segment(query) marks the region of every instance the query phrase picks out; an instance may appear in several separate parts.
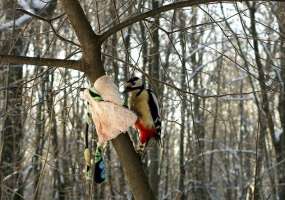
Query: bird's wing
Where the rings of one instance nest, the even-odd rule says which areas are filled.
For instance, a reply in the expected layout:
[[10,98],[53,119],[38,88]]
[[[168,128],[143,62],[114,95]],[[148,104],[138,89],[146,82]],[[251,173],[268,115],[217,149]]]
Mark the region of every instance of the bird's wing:
[[158,101],[156,96],[152,90],[149,89],[147,90],[149,95],[148,94],[149,98],[148,101],[150,108],[152,118],[154,122],[155,126],[157,130],[157,133],[160,134],[161,130],[161,122],[160,111]]

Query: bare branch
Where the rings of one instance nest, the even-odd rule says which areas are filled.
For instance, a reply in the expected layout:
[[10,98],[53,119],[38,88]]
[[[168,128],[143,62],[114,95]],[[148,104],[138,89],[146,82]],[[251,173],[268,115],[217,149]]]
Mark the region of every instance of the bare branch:
[[23,12],[23,13],[35,18],[37,18],[44,21],[49,22],[51,21],[41,16],[26,10],[22,9],[15,9],[18,11]]
[[84,72],[84,67],[81,61],[79,60],[68,60],[58,59],[46,58],[28,57],[22,56],[4,55],[0,55],[0,63],[1,65],[6,64],[27,64],[31,65],[48,66],[61,67],[69,69],[72,69]]
[[38,19],[51,23],[50,22],[57,20],[61,18],[66,14],[64,13],[59,15],[53,18],[47,19],[46,18],[39,15],[35,14],[23,9],[20,8],[15,10],[20,11],[35,18],[39,18]]
[[92,29],[92,28],[85,14],[78,1],[76,0],[61,0],[62,3],[65,11],[70,21],[83,48],[85,53],[88,53],[87,49],[90,49],[87,47],[91,47],[94,46],[91,41],[92,41],[96,40],[96,36],[97,36]]
[[186,1],[182,1],[169,4],[161,7],[157,9],[154,9],[147,12],[138,14],[134,16],[131,16],[124,21],[120,23],[119,23],[108,30],[101,35],[101,42],[105,41],[109,36],[126,27],[137,22],[149,17],[152,17],[161,13],[164,12],[175,9],[204,3],[217,2],[216,0],[190,0]]
[[[144,13],[140,13],[134,16],[131,16],[124,21],[120,23],[117,24],[103,33],[100,38],[100,41],[103,42],[110,36],[115,33],[124,28],[137,22],[145,19],[149,17],[152,17],[166,11],[173,10],[179,8],[187,7],[202,4],[219,3],[223,3],[229,2],[227,3],[234,2],[241,2],[244,0],[230,0],[226,1],[216,0],[184,0],[186,1],[181,1],[169,4],[161,7],[157,9],[154,9]],[[275,0],[278,1],[283,1],[281,0]],[[271,0],[267,0],[265,1],[269,1]]]
[[[41,3],[37,5],[36,4],[30,5],[31,4],[27,2],[29,1],[18,1],[18,4],[24,9],[20,9],[20,10],[21,11],[25,13],[25,14],[21,16],[14,20],[11,20],[6,23],[0,25],[0,31],[3,31],[7,29],[11,28],[15,26],[15,28],[21,27],[21,26],[30,21],[32,15],[36,15],[35,13],[39,11],[40,9],[40,12],[45,10],[52,4],[52,0],[50,1],[45,1],[47,2],[41,1]],[[27,13],[31,13],[32,14],[27,14]],[[19,9],[15,9],[18,10],[19,10]]]
[[30,12],[26,10],[21,9],[17,9],[17,10],[22,12],[25,13],[25,14],[37,19],[41,20],[49,24],[52,30],[56,37],[57,37],[61,40],[65,42],[67,42],[74,45],[78,47],[80,47],[80,45],[76,43],[61,36],[54,27],[52,22],[55,20],[56,20],[64,16],[66,14],[62,14],[54,18],[48,19],[45,18],[41,16]]
[[78,0],[61,0],[61,2],[67,15],[78,38],[81,47],[83,51],[83,58],[85,66],[86,72],[93,83],[98,77],[99,77],[105,74],[105,73],[101,58],[101,48],[99,38],[99,36],[95,34]]
[[[101,56],[101,44],[99,39],[100,37],[93,32],[92,28],[87,19],[78,1],[79,0],[61,0],[65,11],[74,29],[81,44],[83,51],[83,55],[84,63],[86,67],[86,74],[91,82],[95,82],[99,77],[105,74]],[[148,199],[150,200],[155,199],[152,191],[149,185],[138,155],[134,149],[132,143],[128,134],[121,134],[116,138],[111,141],[115,149],[122,164],[124,173],[125,173],[131,189],[135,199],[140,200]]]

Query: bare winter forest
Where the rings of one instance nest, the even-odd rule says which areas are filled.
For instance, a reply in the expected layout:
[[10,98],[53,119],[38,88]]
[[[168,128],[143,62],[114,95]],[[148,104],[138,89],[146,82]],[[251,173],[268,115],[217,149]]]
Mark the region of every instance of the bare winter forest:
[[[0,200],[92,200],[123,200],[127,199],[146,200],[160,199],[169,200],[285,200],[285,92],[285,2],[275,1],[158,0],[0,0]],[[99,185],[87,176],[84,158],[87,106],[80,96],[81,88],[90,88],[97,79],[105,74],[110,75],[122,92],[124,82],[135,75],[142,78],[146,85],[155,91],[160,105],[162,122],[161,145],[151,140],[142,156],[136,153],[137,131],[133,128],[109,142],[102,152],[106,169],[106,180]],[[96,129],[92,124],[88,131],[88,144],[93,162],[97,141]],[[91,175],[94,171],[94,164],[91,164]]]

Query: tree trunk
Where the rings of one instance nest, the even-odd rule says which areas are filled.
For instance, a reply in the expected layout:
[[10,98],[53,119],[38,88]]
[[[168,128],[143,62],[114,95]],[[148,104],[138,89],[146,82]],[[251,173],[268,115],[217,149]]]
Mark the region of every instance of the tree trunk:
[[[5,113],[1,135],[0,148],[0,180],[1,186],[0,195],[0,199],[22,199],[23,193],[22,177],[21,173],[22,157],[21,144],[23,136],[22,101],[22,87],[23,69],[21,65],[8,65],[6,74],[1,79],[0,85],[7,88],[2,98],[4,99],[4,107],[1,113]],[[25,45],[22,40],[18,37],[19,31],[13,30],[12,34],[7,31],[7,33],[3,32],[0,33],[0,37],[3,42],[3,46],[0,47],[2,54],[24,55],[25,49]],[[14,1],[10,1],[6,0],[2,9],[5,13],[5,17],[7,21],[13,20],[15,16],[13,10],[16,5]]]
[[251,6],[248,2],[248,4],[250,15],[251,27],[251,31],[253,38],[253,45],[255,57],[256,64],[258,71],[258,76],[259,86],[261,90],[261,96],[260,101],[261,102],[257,103],[258,109],[258,116],[260,127],[259,135],[257,135],[257,158],[256,165],[255,180],[255,184],[254,199],[259,199],[263,196],[262,181],[261,173],[264,153],[266,155],[266,145],[265,140],[268,133],[267,130],[269,130],[273,144],[276,146],[274,131],[274,125],[271,112],[270,113],[269,99],[268,101],[267,89],[264,70],[259,50],[259,46],[257,38],[257,34],[255,18],[256,5],[254,1]]
[[[193,105],[193,131],[195,142],[196,140],[194,150],[196,155],[203,155],[204,147],[205,129],[204,124],[204,120],[203,111],[199,109],[201,109],[203,101],[197,96],[194,96]],[[195,163],[193,171],[193,179],[195,180],[193,192],[193,199],[197,200],[204,199],[204,200],[208,199],[208,192],[206,186],[206,181],[205,160],[204,156],[200,156]],[[191,46],[191,50],[194,51],[198,48],[199,37],[195,32],[195,28],[190,35]],[[191,58],[191,65],[194,72],[200,63],[198,62],[198,53],[192,53]],[[193,26],[197,25],[197,8],[193,6],[192,11],[191,25]],[[193,79],[194,91],[199,91],[199,82],[200,78],[197,74]]]
[[[61,0],[66,13],[71,23],[82,46],[83,54],[84,66],[87,75],[91,82],[91,83],[95,83],[96,79],[105,74],[104,68],[102,63],[101,52],[101,45],[99,36],[94,33],[78,1],[76,0]],[[147,199],[151,200],[155,198],[152,191],[149,186],[141,164],[138,156],[134,149],[131,141],[128,134],[122,134],[116,138],[111,141],[114,147],[122,164],[124,172],[129,182],[130,187],[136,200],[142,200]]]
[[59,153],[60,149],[59,148],[57,123],[55,110],[54,106],[54,102],[53,89],[52,91],[54,79],[54,74],[50,74],[50,80],[48,88],[47,104],[49,116],[50,133],[49,137],[51,137],[52,149],[52,153],[54,161],[53,180],[53,196],[52,194],[53,199],[58,200],[64,200],[65,198],[62,175],[59,173],[61,172],[59,160]]
[[[45,92],[47,88],[46,86],[47,82],[47,75],[44,75],[41,79],[40,84],[40,88],[39,97],[38,95],[39,102],[37,106],[36,124],[35,131],[36,137],[35,141],[36,145],[35,150],[35,154],[32,161],[33,163],[33,171],[34,175],[33,186],[33,199],[35,200],[40,199],[41,191],[41,185],[40,180],[42,168],[42,161],[41,159],[43,154],[43,150],[45,142],[44,138],[45,128],[44,123],[45,117],[43,112],[44,108],[44,98]],[[42,73],[43,70],[39,70],[39,73]]]
[[[149,179],[150,185],[156,197],[158,198],[159,192],[159,147],[157,142],[151,141],[148,146],[149,150],[149,163],[148,167],[149,173]],[[151,31],[151,38],[152,42],[150,50],[151,59],[150,66],[150,75],[155,79],[159,80],[159,71],[160,67],[159,56],[159,32],[157,27],[159,26],[159,15],[157,15],[154,20],[154,24],[150,31]],[[160,98],[159,85],[152,82],[152,88],[155,92],[157,96],[158,100]],[[159,1],[152,0],[152,7],[153,9],[157,9],[159,5]]]
[[281,73],[280,71],[281,79],[280,87],[279,102],[278,109],[279,113],[282,130],[283,130],[281,134],[280,139],[277,143],[275,147],[278,165],[278,178],[279,188],[278,186],[279,199],[285,199],[285,163],[283,162],[285,159],[285,133],[284,135],[285,127],[285,21],[284,17],[285,9],[285,3],[280,3],[276,4],[278,8],[276,13],[279,26],[280,33],[280,65]]
[[[219,105],[220,106],[218,98],[216,98],[215,101],[215,107],[213,123],[212,137],[212,141],[211,150],[213,151],[215,148],[216,139],[217,135],[218,123]],[[221,94],[220,93],[221,83],[221,74],[223,61],[223,57],[222,57],[217,60],[217,67],[216,65],[217,70],[216,70],[217,72],[216,77],[215,75],[217,82],[217,95]],[[209,182],[212,182],[213,175],[214,173],[213,169],[213,165],[214,155],[212,154],[210,155],[209,172]]]
[[[186,109],[186,96],[185,92],[180,94],[181,98],[181,110],[180,114],[181,120],[180,137],[179,152],[179,172],[180,170],[179,177],[179,182],[178,184],[180,200],[184,200],[185,198],[184,183],[185,176],[184,155],[184,141],[185,125],[186,127],[185,121],[186,115],[185,117]],[[181,49],[182,53],[181,58],[181,78],[180,82],[181,88],[184,92],[187,88],[186,83],[186,77],[187,73],[186,68],[186,35],[184,31],[181,31],[179,35]],[[180,9],[179,15],[180,23],[180,27],[181,29],[185,28],[185,16],[182,9],[181,11]]]

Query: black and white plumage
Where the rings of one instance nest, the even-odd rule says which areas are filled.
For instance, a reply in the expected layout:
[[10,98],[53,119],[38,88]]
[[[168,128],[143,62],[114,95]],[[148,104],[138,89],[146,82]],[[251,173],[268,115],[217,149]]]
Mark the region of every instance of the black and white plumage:
[[125,88],[129,95],[128,100],[128,107],[136,113],[138,117],[138,119],[135,125],[139,132],[139,136],[141,144],[147,144],[150,139],[153,138],[160,142],[161,124],[160,110],[157,98],[153,91],[149,89],[146,89],[141,79],[137,78],[138,77],[134,77],[126,81]]
[[161,129],[161,119],[159,106],[157,98],[153,91],[149,89],[147,89],[148,95],[149,97],[148,102],[149,104],[152,117],[153,120],[157,131],[158,136],[160,137]]

